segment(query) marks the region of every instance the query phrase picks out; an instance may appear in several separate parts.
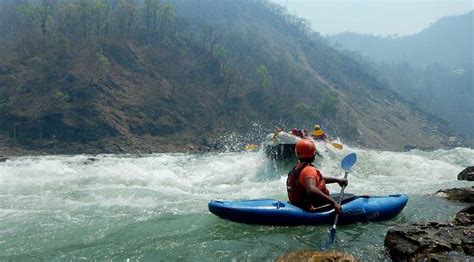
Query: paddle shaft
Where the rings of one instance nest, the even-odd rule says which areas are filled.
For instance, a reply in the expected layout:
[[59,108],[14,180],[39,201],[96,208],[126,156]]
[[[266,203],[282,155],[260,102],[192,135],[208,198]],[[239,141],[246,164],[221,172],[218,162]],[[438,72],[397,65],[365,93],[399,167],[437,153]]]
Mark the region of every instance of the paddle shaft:
[[[357,156],[355,153],[351,153],[345,157],[344,158],[341,162],[341,166],[345,172],[345,174],[344,178],[347,182],[347,178],[350,170],[356,162],[357,160]],[[338,220],[339,215],[340,214],[336,213],[334,223],[332,228],[330,232],[329,241],[322,247],[325,248],[325,249],[329,247],[333,244],[335,243],[336,237],[336,228]],[[342,186],[341,188],[339,200],[338,202],[339,206],[341,205],[342,201],[342,197],[344,193],[345,187],[346,186]]]
[[[342,201],[342,197],[344,193],[345,187],[347,186],[343,186],[341,189],[339,198],[338,202],[339,206],[341,205]],[[336,213],[335,220],[332,228],[335,232],[337,224],[339,215],[340,214]],[[349,171],[350,170],[345,170],[345,174],[344,179],[347,179]]]

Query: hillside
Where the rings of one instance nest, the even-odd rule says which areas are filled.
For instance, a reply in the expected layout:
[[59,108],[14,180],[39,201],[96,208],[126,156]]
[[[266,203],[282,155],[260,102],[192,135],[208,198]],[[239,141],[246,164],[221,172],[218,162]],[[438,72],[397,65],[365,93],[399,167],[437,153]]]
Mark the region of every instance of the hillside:
[[452,69],[465,69],[472,66],[473,56],[473,22],[474,16],[472,11],[463,15],[446,17],[437,21],[421,32],[411,35],[395,38],[380,37],[371,35],[365,35],[353,33],[343,33],[329,37],[329,41],[339,43],[345,48],[349,50],[357,51],[377,62],[391,63],[406,62],[416,67],[424,68],[435,63],[447,66]]
[[452,129],[457,134],[474,140],[474,115],[473,55],[472,35],[473,31],[473,12],[463,15],[443,18],[418,34],[394,39],[354,34],[342,34],[331,37],[330,41],[335,41],[344,49],[359,52],[373,61],[372,66],[374,74],[379,75],[389,88],[393,90],[409,101],[426,111],[446,120],[446,128]]
[[366,71],[365,66],[350,56],[331,47],[318,34],[311,31],[306,21],[289,14],[280,6],[263,1],[176,1],[167,3],[151,0],[141,1],[61,1],[20,4],[13,0],[2,2],[0,65],[0,131],[3,137],[0,148],[22,148],[53,153],[161,151],[178,151],[188,144],[204,149],[222,146],[223,137],[235,134],[246,141],[257,142],[262,135],[275,127],[311,126],[320,122],[331,133],[353,143],[374,148],[401,149],[408,147],[434,148],[446,145],[446,135],[439,131],[439,121],[408,104]]

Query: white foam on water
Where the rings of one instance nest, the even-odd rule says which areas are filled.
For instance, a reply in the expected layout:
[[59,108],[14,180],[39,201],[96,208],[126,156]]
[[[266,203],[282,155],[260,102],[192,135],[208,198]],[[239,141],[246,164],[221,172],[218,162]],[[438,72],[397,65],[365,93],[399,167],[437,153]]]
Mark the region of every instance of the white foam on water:
[[[106,155],[96,156],[94,161],[88,160],[89,156],[80,155],[74,156],[21,157],[10,159],[0,164],[0,218],[20,216],[26,212],[47,212],[60,211],[66,215],[71,212],[79,213],[85,209],[137,209],[149,214],[164,213],[182,214],[207,212],[207,202],[212,199],[277,198],[284,200],[286,196],[285,184],[287,169],[275,169],[262,152],[249,153],[168,154],[155,154],[143,156],[123,155]],[[466,182],[456,181],[457,174],[468,165],[474,165],[474,150],[463,148],[427,152],[415,150],[408,152],[392,152],[345,148],[346,152],[355,151],[358,155],[358,162],[349,175],[349,186],[345,191],[360,194],[390,194],[394,193],[425,194],[433,193],[439,189],[454,186],[465,186]],[[317,165],[325,176],[343,177],[339,162],[343,155],[328,155],[317,161]],[[340,187],[330,184],[331,192],[338,192]]]
[[[80,209],[86,206],[116,207],[120,206],[150,209],[165,213],[202,212],[207,210],[207,201],[213,198],[253,198],[271,195],[275,184],[280,185],[279,181],[257,181],[259,172],[267,164],[264,155],[257,153],[221,153],[204,155],[196,154],[156,154],[143,157],[125,156],[98,156],[95,161],[89,161],[87,156],[66,157],[61,156],[13,158],[0,165],[0,198],[2,209],[9,210],[19,205],[25,209]],[[2,213],[12,213],[4,211]]]
[[[349,181],[350,185],[346,190],[358,194],[387,194],[400,193],[420,195],[433,193],[440,189],[458,186],[467,186],[469,182],[461,181],[457,181],[457,174],[466,167],[474,165],[474,149],[458,148],[450,150],[438,150],[429,152],[416,150],[408,152],[392,152],[386,151],[364,150],[355,148],[351,150],[357,153],[358,159],[356,166],[351,171],[349,175]],[[330,170],[334,172],[333,162],[329,166],[333,168]],[[339,171],[340,177],[343,171]]]

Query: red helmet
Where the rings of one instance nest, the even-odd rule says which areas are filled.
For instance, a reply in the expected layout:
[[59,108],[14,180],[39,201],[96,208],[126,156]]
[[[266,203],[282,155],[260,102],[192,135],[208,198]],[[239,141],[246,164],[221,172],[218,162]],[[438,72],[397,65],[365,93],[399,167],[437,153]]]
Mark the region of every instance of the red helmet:
[[316,152],[316,146],[314,142],[308,139],[302,139],[296,143],[295,148],[295,152],[298,159],[302,159],[311,158],[315,156]]

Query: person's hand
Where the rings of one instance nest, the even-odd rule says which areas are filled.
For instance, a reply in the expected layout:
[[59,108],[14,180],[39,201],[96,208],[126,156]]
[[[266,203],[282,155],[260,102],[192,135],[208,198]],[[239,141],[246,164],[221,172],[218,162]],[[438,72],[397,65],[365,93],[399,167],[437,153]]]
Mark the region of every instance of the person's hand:
[[333,204],[335,211],[336,212],[340,215],[342,215],[342,208],[338,203],[334,202],[334,206]]
[[348,185],[348,180],[344,178],[340,179],[338,179],[337,182],[339,185],[339,186],[344,187]]

